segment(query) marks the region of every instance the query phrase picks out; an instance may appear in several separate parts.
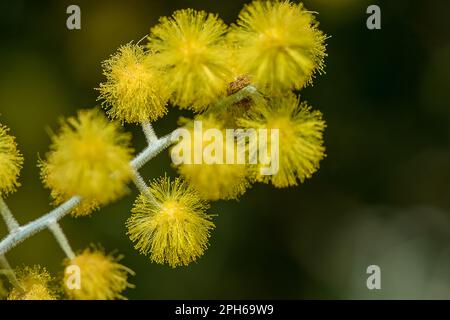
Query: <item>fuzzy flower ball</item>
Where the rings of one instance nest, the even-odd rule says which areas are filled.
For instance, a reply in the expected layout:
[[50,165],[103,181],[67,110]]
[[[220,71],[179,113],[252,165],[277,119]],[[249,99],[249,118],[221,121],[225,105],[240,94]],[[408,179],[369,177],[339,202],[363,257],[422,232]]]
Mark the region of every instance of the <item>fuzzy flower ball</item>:
[[132,176],[132,170],[129,163],[132,158],[132,150],[129,146],[131,138],[129,134],[124,133],[118,124],[110,121],[96,109],[78,111],[77,117],[73,117],[61,122],[60,132],[52,137],[52,144],[46,160],[41,163],[41,175],[45,186],[52,190],[52,194],[57,200],[62,199],[66,200],[71,197],[77,195],[82,197],[86,207],[93,207],[114,201],[128,191],[126,185]]
[[220,95],[224,94],[231,75],[228,65],[229,60],[228,55],[229,51],[223,37],[227,30],[227,26],[215,15],[200,11],[195,11],[191,9],[176,11],[170,18],[162,17],[158,25],[151,29],[148,47],[155,54],[151,60],[164,71],[166,84],[173,90],[173,103],[183,108],[190,108],[197,111],[202,111],[209,104],[215,101]]
[[103,72],[107,79],[105,83],[100,84],[100,94],[99,98],[104,100],[102,104],[104,108],[108,109],[107,113],[113,119],[117,119],[122,122],[133,123],[141,123],[147,121],[153,121],[165,115],[167,111],[166,105],[170,95],[169,88],[161,81],[162,73],[154,67],[151,58],[151,54],[144,51],[143,47],[132,44],[128,44],[119,48],[118,52],[114,54],[111,58],[103,62]]
[[9,294],[7,300],[56,300],[57,296],[56,291],[52,288],[51,283],[53,280],[52,278],[46,269],[39,266],[32,267],[27,267],[17,270],[16,275],[20,288],[13,288]]
[[8,128],[0,124],[0,198],[15,190],[19,185],[17,180],[23,163],[23,158],[19,151],[18,151],[16,142],[14,137],[8,134]]
[[312,81],[313,75],[317,72],[322,72],[324,65],[326,36],[318,29],[318,25],[313,12],[306,10],[302,4],[294,4],[288,1],[254,1],[243,9],[239,16],[238,22],[232,29],[229,35],[229,40],[237,46],[236,58],[245,72],[251,75],[254,82],[262,89],[278,93],[284,90],[295,89],[300,89]]
[[[189,149],[189,155],[185,156],[188,163],[183,163],[177,166],[177,170],[182,177],[192,186],[197,190],[203,199],[212,201],[236,199],[244,193],[250,185],[249,178],[249,172],[247,164],[237,164],[237,158],[238,150],[237,150],[234,137],[231,139],[227,139],[227,134],[223,123],[214,116],[206,116],[196,118],[197,122],[202,124],[202,132],[198,132],[194,125],[190,121],[186,126],[190,133],[188,137],[182,137],[177,145],[172,148],[170,152],[181,154]],[[210,129],[219,129],[223,139],[207,138],[202,138],[203,133]],[[200,149],[195,146],[195,139],[201,140]],[[217,156],[218,147],[222,149],[222,157]],[[196,158],[201,159],[200,163],[195,163]]]
[[[92,247],[85,250],[72,259],[66,259],[64,263],[66,267],[64,277],[64,289],[69,298],[80,300],[102,300],[125,299],[121,294],[125,289],[133,287],[127,280],[129,275],[134,275],[133,271],[119,263],[121,256],[116,257],[111,254],[106,254],[103,250]],[[78,268],[80,275],[79,288],[73,285],[71,278]]]
[[215,227],[206,211],[208,205],[188,183],[178,178],[172,181],[167,177],[156,179],[148,189],[155,199],[149,199],[148,195],[141,194],[137,199],[132,210],[132,216],[127,220],[128,233],[131,239],[135,244],[135,248],[145,254],[149,254],[152,261],[162,264],[166,263],[172,267],[187,265],[202,256],[208,245],[208,240],[210,236],[210,231]]
[[[306,178],[310,178],[314,172],[318,170],[320,161],[325,157],[325,148],[323,145],[323,133],[326,127],[325,121],[322,118],[322,114],[318,111],[313,111],[305,102],[301,103],[297,97],[292,93],[282,97],[271,98],[264,103],[257,104],[246,117],[239,119],[238,122],[241,126],[249,128],[257,128],[269,130],[275,129],[279,129],[279,136],[278,147],[273,149],[278,152],[279,168],[277,173],[273,175],[261,175],[258,167],[256,173],[256,180],[267,183],[271,182],[276,187],[282,188],[297,185],[299,179],[302,183]],[[272,150],[272,143],[276,143],[269,138],[268,143],[267,150]]]

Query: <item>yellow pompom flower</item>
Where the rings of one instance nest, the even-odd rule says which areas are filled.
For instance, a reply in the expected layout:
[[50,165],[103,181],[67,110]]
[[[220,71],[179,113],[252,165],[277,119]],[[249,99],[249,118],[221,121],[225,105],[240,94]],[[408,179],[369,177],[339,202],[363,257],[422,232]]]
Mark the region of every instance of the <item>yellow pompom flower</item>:
[[[297,185],[298,181],[303,182],[306,178],[310,178],[315,171],[319,168],[319,163],[325,156],[325,148],[323,145],[323,132],[326,127],[325,121],[322,118],[320,111],[312,111],[305,102],[301,103],[293,93],[286,96],[271,98],[265,103],[260,103],[254,107],[247,116],[238,120],[239,125],[249,128],[275,129],[279,130],[278,152],[279,166],[278,172],[273,175],[260,175],[260,164],[255,174],[258,181],[267,183],[271,182],[274,186],[279,188]],[[272,150],[272,142],[269,135],[267,150]]]
[[152,58],[153,62],[164,71],[166,84],[173,90],[173,102],[183,108],[191,108],[198,111],[202,110],[209,104],[215,101],[220,95],[225,93],[230,76],[228,65],[228,49],[223,37],[227,30],[227,26],[215,15],[190,9],[175,11],[171,18],[164,17],[160,19],[160,23],[153,28],[149,37],[149,49],[156,53]]
[[14,137],[8,134],[8,128],[0,124],[0,197],[2,197],[13,191],[20,185],[17,180],[23,163],[23,158],[19,151],[18,151],[16,142]]
[[[64,289],[68,297],[72,299],[83,300],[103,300],[126,299],[121,294],[125,289],[135,287],[128,283],[128,275],[134,275],[133,271],[119,263],[123,256],[116,257],[111,254],[106,254],[103,250],[92,247],[86,249],[74,258],[65,260]],[[80,275],[79,287],[76,286],[76,281],[72,282],[73,278],[78,270]]]
[[147,121],[153,121],[165,115],[167,111],[166,105],[170,95],[168,87],[161,82],[162,73],[153,66],[151,53],[145,52],[142,46],[132,44],[128,44],[119,48],[118,52],[109,59],[103,62],[103,73],[107,78],[107,82],[100,84],[100,95],[98,99],[104,99],[102,106],[109,110],[107,112],[112,119],[117,119],[122,122],[133,123],[141,123]]
[[41,163],[41,175],[45,186],[52,190],[53,195],[57,201],[62,199],[66,200],[75,195],[81,196],[86,206],[102,205],[115,200],[128,191],[126,185],[132,176],[132,170],[129,163],[132,157],[132,150],[129,146],[131,138],[129,134],[123,132],[119,124],[110,121],[96,109],[78,111],[77,117],[73,117],[61,122],[60,134],[52,136],[52,144],[46,160]]
[[[183,163],[177,166],[178,173],[192,186],[197,190],[203,199],[212,201],[236,199],[243,194],[250,185],[248,178],[249,174],[249,170],[247,164],[237,164],[237,155],[238,151],[236,147],[235,139],[227,139],[226,131],[222,122],[213,116],[197,117],[195,121],[201,121],[202,131],[196,130],[192,122],[187,124],[185,128],[189,130],[190,136],[190,141],[181,141],[171,149],[171,152],[181,153],[189,149],[190,151],[190,157],[186,156],[185,159],[190,163]],[[223,139],[219,139],[223,146],[222,156],[218,163],[213,163],[217,151],[205,152],[209,146],[213,146],[217,142],[215,138],[209,139],[203,139],[198,137],[210,129],[219,129]],[[195,148],[195,139],[202,139],[200,148]],[[195,163],[196,158],[201,159],[200,163]],[[203,157],[208,156],[212,158],[208,161]],[[232,161],[227,164],[227,158]],[[181,151],[175,151],[180,147]]]
[[245,71],[251,75],[253,80],[260,88],[279,93],[283,90],[290,89],[299,89],[311,81],[315,72],[322,72],[324,65],[326,36],[320,31],[313,12],[307,11],[302,4],[294,4],[287,1],[254,1],[243,9],[239,16],[237,24],[232,27],[229,38],[237,47],[237,60]]
[[33,267],[26,267],[19,269],[16,273],[17,278],[20,288],[13,288],[10,293],[7,299],[10,300],[55,300],[58,298],[56,292],[52,287],[51,282],[54,281],[46,269],[39,266],[35,266]]
[[167,263],[172,267],[187,265],[202,256],[208,245],[208,240],[210,236],[210,231],[215,227],[206,211],[208,205],[188,183],[178,178],[172,181],[166,176],[153,181],[148,190],[153,195],[154,200],[149,199],[148,195],[141,194],[137,199],[132,210],[132,216],[127,220],[128,233],[136,248],[143,254],[149,254],[152,261],[162,264]]

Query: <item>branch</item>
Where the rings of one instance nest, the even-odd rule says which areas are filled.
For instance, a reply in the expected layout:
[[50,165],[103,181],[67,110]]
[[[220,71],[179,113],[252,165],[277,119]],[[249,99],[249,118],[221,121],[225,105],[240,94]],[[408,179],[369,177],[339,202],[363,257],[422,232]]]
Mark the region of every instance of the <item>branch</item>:
[[147,140],[148,145],[150,145],[157,141],[158,139],[152,126],[150,122],[145,122],[143,123],[142,124],[142,128],[144,133]]
[[61,248],[69,259],[72,260],[75,258],[75,254],[72,249],[68,241],[68,240],[60,226],[57,221],[51,221],[48,227],[51,232],[52,232],[54,236]]
[[75,196],[70,199],[58,207],[53,210],[49,213],[25,225],[18,228],[17,231],[6,236],[0,243],[0,255],[3,255],[21,242],[42,230],[47,228],[50,223],[54,221],[58,221],[67,214],[81,202],[81,198],[79,196]]
[[12,214],[7,205],[1,197],[0,198],[0,213],[2,216],[5,222],[9,232],[10,234],[19,228],[19,224]]
[[[44,229],[49,228],[53,233],[67,255],[71,256],[73,252],[68,245],[67,239],[62,239],[59,234],[60,228],[54,225],[79,204],[83,199],[79,196],[74,196],[50,212],[33,221],[23,226],[19,226],[8,209],[5,211],[6,204],[0,200],[0,209],[8,225],[10,232],[0,243],[0,257],[13,248],[28,238]],[[154,133],[153,129],[149,123],[143,123],[143,129],[148,141],[153,141],[129,163],[136,174],[134,181],[140,191],[148,189],[145,186],[145,182],[137,171],[144,165],[176,141],[172,133],[158,139]],[[250,85],[216,103],[212,108],[224,108],[240,101],[246,98],[257,94],[257,89]],[[14,220],[17,225],[15,227]]]

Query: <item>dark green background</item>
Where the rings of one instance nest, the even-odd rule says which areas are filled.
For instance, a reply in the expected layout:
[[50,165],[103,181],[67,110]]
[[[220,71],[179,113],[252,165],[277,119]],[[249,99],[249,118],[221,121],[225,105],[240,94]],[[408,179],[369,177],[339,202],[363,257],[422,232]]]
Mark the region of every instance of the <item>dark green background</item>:
[[[415,1],[312,0],[304,2],[310,10],[317,11],[322,28],[329,36],[326,75],[317,78],[314,87],[305,88],[300,95],[314,107],[322,111],[328,124],[325,137],[328,155],[317,174],[301,186],[289,189],[275,189],[267,185],[257,184],[238,201],[213,203],[211,211],[218,214],[210,247],[202,258],[188,267],[175,269],[150,263],[149,259],[135,251],[125,233],[124,225],[137,192],[133,188],[130,195],[87,218],[66,218],[61,222],[74,248],[81,249],[92,243],[100,243],[108,250],[117,249],[126,256],[122,262],[138,273],[131,280],[137,287],[125,293],[131,299],[199,298],[450,298],[450,170],[449,125],[450,78],[449,1]],[[48,128],[56,129],[58,117],[74,115],[77,109],[94,107],[98,93],[94,90],[103,79],[100,63],[122,44],[142,38],[157,21],[158,17],[188,7],[218,13],[228,23],[235,21],[244,1],[36,1],[0,0],[0,121],[11,128],[26,159],[21,177],[22,187],[6,201],[22,224],[49,211],[49,192],[42,187],[36,165],[39,154],[44,157],[49,144]],[[47,267],[55,275],[62,272],[63,254],[49,232],[45,231],[27,240],[7,255],[12,265],[39,264]],[[167,173],[174,175],[166,152],[143,168],[142,173],[148,179]],[[382,10],[382,31],[369,31],[365,25],[367,4],[378,3]],[[369,291],[366,287],[366,267],[372,264],[380,265],[382,273],[382,291]],[[71,4],[79,4],[82,14],[82,31],[66,30],[66,7]],[[173,108],[168,117],[154,124],[159,135],[167,133],[175,127],[179,111]],[[144,139],[138,127],[126,126],[133,133],[136,150],[144,148]],[[7,231],[1,223],[0,236]]]

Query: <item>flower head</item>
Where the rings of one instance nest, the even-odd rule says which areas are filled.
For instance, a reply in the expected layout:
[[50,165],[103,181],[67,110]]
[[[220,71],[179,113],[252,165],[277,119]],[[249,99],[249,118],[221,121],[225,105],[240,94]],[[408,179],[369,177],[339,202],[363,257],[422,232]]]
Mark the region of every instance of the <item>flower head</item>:
[[[64,276],[64,288],[66,293],[71,299],[86,300],[102,300],[125,299],[121,294],[124,290],[133,286],[127,282],[128,275],[134,275],[133,271],[118,262],[122,257],[120,256],[116,257],[111,254],[106,254],[103,250],[92,247],[85,250],[72,259],[66,259],[64,262],[66,269]],[[70,287],[72,272],[70,267],[77,267],[80,273],[80,287]]]
[[[326,126],[325,122],[322,118],[322,114],[318,111],[312,111],[310,107],[305,103],[301,103],[293,93],[286,96],[271,98],[265,103],[261,103],[255,106],[247,116],[238,120],[239,124],[245,127],[269,129],[279,129],[279,135],[278,150],[279,168],[277,173],[273,175],[260,175],[258,169],[256,179],[266,183],[270,182],[276,187],[285,187],[297,185],[297,178],[302,182],[307,178],[310,178],[315,171],[319,168],[319,163],[325,156],[325,148],[323,145],[323,132]],[[269,137],[267,150],[272,150],[271,144],[273,142]]]
[[245,70],[252,76],[254,81],[261,89],[265,88],[270,91],[279,92],[286,89],[299,89],[311,81],[315,72],[323,70],[325,54],[325,42],[326,37],[319,29],[313,13],[305,9],[302,4],[294,4],[287,1],[262,1],[257,0],[246,6],[240,14],[237,25],[233,26],[229,39],[237,45],[237,59]]
[[210,230],[214,228],[211,218],[206,212],[208,205],[190,185],[177,177],[173,182],[167,176],[153,181],[148,190],[154,196],[154,201],[142,194],[138,197],[132,210],[132,215],[127,222],[128,232],[131,239],[135,244],[135,248],[146,254],[150,253],[150,259],[160,264],[167,263],[172,267],[187,265],[202,255],[207,247]]
[[[197,117],[196,122],[202,124],[202,130],[198,130],[198,128],[190,122],[185,126],[189,131],[189,138],[185,142],[186,136],[176,145],[171,150],[171,152],[183,153],[189,150],[189,156],[177,168],[180,175],[192,186],[198,191],[202,198],[213,201],[222,199],[226,200],[235,199],[242,195],[250,185],[248,178],[249,172],[248,167],[244,164],[238,164],[236,159],[238,151],[236,147],[234,136],[228,138],[226,131],[222,122],[213,116]],[[211,129],[215,130],[222,137],[211,137],[211,139],[204,138],[204,133]],[[201,144],[200,148],[195,147],[195,139],[201,139]],[[195,158],[203,160],[196,163]],[[220,157],[218,151],[223,151]],[[218,148],[222,150],[214,150]]]
[[57,296],[56,291],[52,288],[51,284],[52,278],[46,269],[39,266],[35,266],[33,267],[26,267],[19,269],[16,273],[17,278],[20,288],[13,288],[8,296],[8,300],[56,300]]
[[107,113],[111,118],[130,123],[141,123],[147,121],[153,121],[161,117],[167,112],[166,105],[170,95],[169,88],[161,82],[162,73],[154,67],[151,61],[151,54],[144,51],[143,47],[132,44],[128,44],[119,48],[118,52],[111,56],[111,58],[103,62],[104,75],[107,77],[107,82],[101,84],[99,89],[100,93],[99,99],[104,99],[103,106],[108,109]]
[[96,109],[79,111],[77,117],[72,117],[61,123],[60,134],[52,136],[52,145],[46,161],[41,162],[41,174],[44,184],[52,190],[52,194],[58,199],[66,199],[76,195],[81,196],[86,204],[105,204],[116,199],[124,194],[127,190],[126,184],[132,176],[132,172],[129,162],[132,157],[132,149],[129,147],[131,136],[122,132],[120,127],[117,123],[111,122]]
[[16,142],[14,137],[8,135],[8,129],[0,124],[0,197],[1,197],[15,190],[15,188],[19,186],[19,184],[17,180],[23,163],[23,158],[19,151],[18,151]]
[[190,9],[175,11],[171,18],[164,17],[160,19],[160,23],[152,29],[149,38],[149,50],[156,52],[151,61],[164,70],[166,83],[173,89],[173,102],[183,108],[192,108],[198,111],[202,110],[220,95],[225,93],[230,74],[228,66],[228,54],[229,50],[222,38],[228,28],[216,15]]

